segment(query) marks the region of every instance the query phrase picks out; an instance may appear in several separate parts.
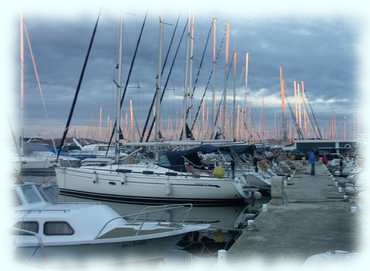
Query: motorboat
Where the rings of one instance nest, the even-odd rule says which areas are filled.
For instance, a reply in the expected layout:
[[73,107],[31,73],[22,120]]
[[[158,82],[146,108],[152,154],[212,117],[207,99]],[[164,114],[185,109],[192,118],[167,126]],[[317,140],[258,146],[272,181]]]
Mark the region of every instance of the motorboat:
[[42,185],[31,183],[15,184],[14,191],[15,209],[16,219],[13,229],[14,242],[16,249],[16,255],[21,259],[35,259],[39,260],[48,259],[60,260],[65,258],[79,260],[86,260],[96,258],[124,257],[136,250],[147,257],[150,250],[154,254],[173,247],[187,233],[205,230],[209,228],[209,224],[187,224],[179,222],[166,222],[148,221],[144,218],[149,214],[181,208],[187,208],[191,211],[192,205],[177,205],[155,206],[148,207],[136,213],[122,216],[110,207],[104,204],[80,203],[56,203],[51,201],[47,191],[43,190]]

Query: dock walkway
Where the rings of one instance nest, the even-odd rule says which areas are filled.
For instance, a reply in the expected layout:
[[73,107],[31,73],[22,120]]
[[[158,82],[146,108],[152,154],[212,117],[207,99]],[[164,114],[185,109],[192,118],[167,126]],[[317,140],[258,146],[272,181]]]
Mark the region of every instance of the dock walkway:
[[311,176],[304,172],[296,173],[296,175],[288,181],[288,185],[285,188],[285,197],[284,204],[280,206],[274,206],[269,203],[267,211],[261,213],[257,218],[255,222],[256,230],[245,230],[241,236],[230,249],[228,254],[230,258],[245,258],[251,256],[261,256],[266,258],[277,257],[294,257],[304,259],[314,254],[322,253],[331,250],[355,251],[356,224],[355,217],[356,215],[350,212],[350,203],[343,200],[343,194],[338,192],[337,188],[334,183],[327,170],[321,163],[316,166],[317,176]]

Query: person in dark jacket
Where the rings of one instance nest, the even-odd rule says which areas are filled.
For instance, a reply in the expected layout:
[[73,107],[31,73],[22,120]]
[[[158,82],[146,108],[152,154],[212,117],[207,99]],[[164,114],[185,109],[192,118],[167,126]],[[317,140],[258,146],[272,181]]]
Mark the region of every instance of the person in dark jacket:
[[314,176],[315,174],[315,168],[316,156],[314,151],[313,150],[309,153],[308,157],[308,161],[311,167],[311,176]]

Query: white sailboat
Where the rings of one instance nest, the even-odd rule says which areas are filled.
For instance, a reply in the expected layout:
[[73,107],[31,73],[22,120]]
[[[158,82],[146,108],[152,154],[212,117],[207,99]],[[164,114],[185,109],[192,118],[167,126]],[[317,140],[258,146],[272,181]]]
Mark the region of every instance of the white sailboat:
[[[152,202],[156,203],[163,202],[190,202],[200,204],[240,204],[251,197],[250,190],[244,188],[245,183],[243,177],[205,176],[179,172],[153,164],[155,163],[134,165],[121,165],[117,163],[106,166],[86,166],[78,168],[64,167],[60,167],[56,169],[56,175],[59,188],[62,193],[76,196],[98,198],[107,200],[127,202],[125,201]],[[121,28],[118,65],[117,100],[117,126],[116,133],[119,131],[120,104],[121,80],[122,28]],[[156,92],[157,90],[156,117],[156,134],[158,137],[160,116],[159,98],[161,89],[160,76],[157,75]],[[160,74],[162,66],[161,54],[162,49],[160,45],[159,56],[158,74]],[[162,18],[160,18],[160,44],[163,37],[163,25]],[[116,150],[119,150],[118,146],[119,137],[116,135]],[[189,28],[189,38],[191,38],[191,28]],[[120,153],[116,151],[116,157]],[[115,162],[119,162],[118,156]]]
[[61,193],[70,195],[94,198],[122,202],[132,201],[141,202],[152,202],[156,203],[167,202],[191,202],[197,204],[240,204],[251,197],[250,189],[242,188],[245,184],[243,177],[229,178],[228,177],[220,178],[212,176],[198,176],[188,173],[181,173],[152,164],[140,164],[138,165],[111,165],[104,167],[59,168],[56,168],[57,183]]

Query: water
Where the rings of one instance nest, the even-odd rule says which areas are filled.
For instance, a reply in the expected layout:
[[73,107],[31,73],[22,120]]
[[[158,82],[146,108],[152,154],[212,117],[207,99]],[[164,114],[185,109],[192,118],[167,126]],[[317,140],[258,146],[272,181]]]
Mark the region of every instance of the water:
[[[195,206],[190,209],[181,209],[169,210],[158,213],[154,213],[142,219],[153,221],[184,222],[185,223],[202,223],[211,224],[210,228],[204,231],[187,235],[179,242],[173,252],[175,257],[177,257],[185,252],[197,256],[209,256],[216,257],[218,250],[223,249],[228,250],[239,237],[247,225],[247,221],[251,219],[255,219],[259,213],[264,202],[257,201],[245,206],[225,206],[199,207]],[[22,180],[38,183],[44,183],[53,184],[52,195],[57,202],[98,202],[94,200],[58,195],[55,176],[23,176]],[[111,207],[121,215],[123,216],[140,212],[144,208],[148,205],[107,202],[100,202]]]

